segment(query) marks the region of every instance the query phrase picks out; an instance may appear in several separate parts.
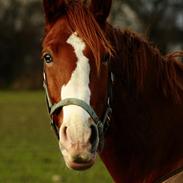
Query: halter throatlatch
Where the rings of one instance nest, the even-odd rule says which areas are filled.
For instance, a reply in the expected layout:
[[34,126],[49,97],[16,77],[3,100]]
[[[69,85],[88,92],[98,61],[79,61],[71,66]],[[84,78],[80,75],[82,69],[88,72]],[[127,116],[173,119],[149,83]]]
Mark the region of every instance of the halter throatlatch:
[[53,120],[53,114],[58,110],[62,110],[64,106],[73,105],[79,106],[85,110],[90,116],[95,123],[96,125],[99,136],[99,141],[98,150],[101,151],[103,147],[104,143],[104,135],[107,130],[109,126],[109,123],[111,119],[112,109],[110,106],[110,99],[108,95],[107,102],[107,106],[106,110],[104,114],[103,120],[100,120],[100,119],[95,112],[93,108],[84,101],[76,98],[67,98],[62,100],[55,104],[52,104],[51,100],[49,96],[47,85],[45,79],[44,80],[43,86],[44,88],[46,93],[46,97],[48,109],[51,119],[51,125],[58,139],[59,139],[59,130]]

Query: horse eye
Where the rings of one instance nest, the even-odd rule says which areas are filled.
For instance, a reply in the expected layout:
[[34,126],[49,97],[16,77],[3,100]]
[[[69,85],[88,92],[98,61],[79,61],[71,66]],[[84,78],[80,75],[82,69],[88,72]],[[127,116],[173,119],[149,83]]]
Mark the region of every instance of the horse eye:
[[102,61],[103,63],[107,63],[109,60],[109,54],[105,53],[102,57]]
[[48,53],[47,53],[43,55],[43,60],[47,63],[51,63],[53,61],[52,56]]

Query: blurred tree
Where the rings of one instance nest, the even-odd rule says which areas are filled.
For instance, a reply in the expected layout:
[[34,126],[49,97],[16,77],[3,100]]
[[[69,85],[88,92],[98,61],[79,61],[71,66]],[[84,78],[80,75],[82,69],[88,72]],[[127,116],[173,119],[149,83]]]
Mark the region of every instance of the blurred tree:
[[[164,53],[170,50],[183,49],[183,1],[181,0],[114,0],[114,7],[118,7],[118,12],[122,11],[121,16],[125,15],[125,19],[129,22],[125,25],[131,26],[138,31],[145,33],[161,50]],[[116,19],[117,14],[113,13],[113,19]],[[128,14],[132,14],[132,11],[134,16],[129,17]],[[137,22],[137,24],[134,23]]]
[[41,38],[43,27],[43,18],[41,10],[41,1],[33,1],[29,2],[17,0],[10,1],[6,1],[0,0],[0,6],[3,10],[0,15],[0,53],[1,57],[0,62],[0,87],[24,88],[36,88],[40,87],[41,74],[40,72],[41,66],[40,58],[40,47]]
[[[31,88],[40,88],[42,83],[42,66],[40,60],[41,41],[43,33],[43,17],[41,0],[0,0],[0,8],[1,6],[0,16],[0,88]],[[113,0],[113,5],[111,13],[110,21],[119,27],[126,27],[145,34],[158,46],[163,53],[167,52],[168,50],[183,49],[183,0]]]

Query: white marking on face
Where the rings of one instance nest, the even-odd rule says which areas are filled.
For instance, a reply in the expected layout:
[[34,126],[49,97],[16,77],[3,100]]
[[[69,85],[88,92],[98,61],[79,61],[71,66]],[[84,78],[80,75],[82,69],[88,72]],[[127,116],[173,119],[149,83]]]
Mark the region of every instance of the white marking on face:
[[[75,69],[72,74],[70,79],[67,84],[62,86],[61,91],[61,96],[62,100],[68,98],[75,98],[80,99],[84,101],[88,104],[90,104],[90,96],[91,94],[89,86],[89,80],[90,70],[89,59],[85,56],[83,52],[86,46],[84,42],[78,37],[76,33],[74,33],[68,38],[67,43],[70,44],[74,49],[74,51],[76,55],[77,60],[77,64]],[[78,106],[71,105],[69,106],[65,106],[63,109],[63,124],[68,123],[66,125],[70,131],[72,142],[78,142],[76,141],[86,142],[91,133],[89,129],[90,123],[89,125],[89,120],[90,116],[89,115],[85,110]],[[86,133],[86,130],[88,130],[88,133]]]

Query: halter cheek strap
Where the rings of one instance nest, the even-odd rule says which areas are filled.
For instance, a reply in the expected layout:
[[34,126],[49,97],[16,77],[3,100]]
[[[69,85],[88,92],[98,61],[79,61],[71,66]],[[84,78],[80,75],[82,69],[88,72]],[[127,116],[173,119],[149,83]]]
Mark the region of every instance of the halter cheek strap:
[[[43,74],[44,76],[43,86],[45,90],[46,98],[47,107],[49,114],[50,114],[51,109],[53,105],[49,96],[48,89],[46,84],[45,73]],[[55,123],[54,122],[51,116],[50,115],[51,118],[50,124],[55,133],[55,134],[57,138],[58,140],[59,138],[59,130]]]

